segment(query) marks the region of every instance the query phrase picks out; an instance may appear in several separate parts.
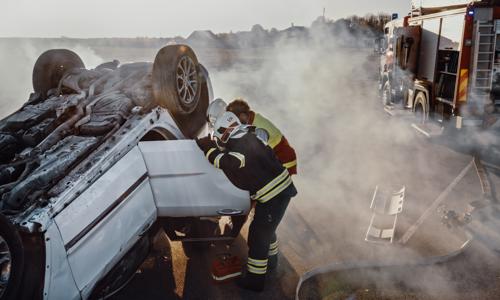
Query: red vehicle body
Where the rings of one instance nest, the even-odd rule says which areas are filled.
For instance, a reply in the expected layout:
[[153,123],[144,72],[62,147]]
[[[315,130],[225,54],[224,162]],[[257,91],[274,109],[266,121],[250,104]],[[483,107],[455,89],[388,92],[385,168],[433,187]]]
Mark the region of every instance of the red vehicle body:
[[472,3],[430,8],[414,8],[410,15],[401,20],[395,20],[388,23],[385,28],[386,48],[381,60],[380,87],[383,102],[389,107],[401,106],[416,113],[420,124],[433,120],[442,124],[451,123],[458,128],[465,126],[480,126],[485,127],[500,126],[500,62],[500,6],[493,1],[477,1]]

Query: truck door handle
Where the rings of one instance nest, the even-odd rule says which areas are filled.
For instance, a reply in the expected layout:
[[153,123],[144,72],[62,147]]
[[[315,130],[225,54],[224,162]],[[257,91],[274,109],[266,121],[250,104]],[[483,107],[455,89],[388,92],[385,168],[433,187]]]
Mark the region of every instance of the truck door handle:
[[218,214],[224,216],[230,216],[239,215],[243,214],[243,211],[241,210],[226,208],[225,209],[221,209],[217,211]]

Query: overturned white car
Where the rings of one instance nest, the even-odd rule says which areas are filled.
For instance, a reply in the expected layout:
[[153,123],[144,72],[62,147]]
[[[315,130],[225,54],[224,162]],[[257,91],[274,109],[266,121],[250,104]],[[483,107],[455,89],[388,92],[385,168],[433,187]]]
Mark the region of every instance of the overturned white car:
[[[69,50],[50,50],[41,55],[35,65],[33,75],[34,92],[20,110],[0,121],[0,299],[59,299],[102,298],[114,292],[128,280],[147,255],[153,237],[159,229],[165,229],[170,239],[183,241],[186,250],[217,239],[231,239],[237,236],[250,208],[249,194],[233,186],[222,172],[210,166],[193,140],[205,127],[205,112],[212,95],[208,73],[187,45],[171,45],[160,50],[153,63],[134,63],[121,65],[116,61],[101,65],[88,71],[79,57]],[[221,233],[217,221],[222,216],[229,216],[233,224]]]

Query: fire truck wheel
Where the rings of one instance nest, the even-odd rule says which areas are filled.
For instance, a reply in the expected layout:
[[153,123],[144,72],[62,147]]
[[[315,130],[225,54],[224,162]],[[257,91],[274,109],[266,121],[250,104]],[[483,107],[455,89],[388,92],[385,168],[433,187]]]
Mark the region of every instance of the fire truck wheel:
[[425,124],[426,120],[426,106],[427,100],[425,95],[423,92],[419,92],[416,97],[415,100],[415,107],[414,109],[416,121],[419,124]]
[[384,106],[392,104],[391,103],[391,90],[389,81],[386,81],[382,89],[382,102]]

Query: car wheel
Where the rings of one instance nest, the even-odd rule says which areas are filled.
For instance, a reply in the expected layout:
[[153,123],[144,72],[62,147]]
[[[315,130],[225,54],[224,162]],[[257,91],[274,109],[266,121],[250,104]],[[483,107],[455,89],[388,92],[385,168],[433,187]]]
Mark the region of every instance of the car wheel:
[[58,87],[60,81],[65,73],[75,68],[86,68],[80,57],[75,53],[66,49],[53,49],[45,52],[38,58],[34,66],[32,77],[34,92],[39,93],[42,99],[47,99],[47,92],[52,89]]
[[5,216],[0,214],[0,300],[16,299],[21,284],[24,261],[22,242],[17,230],[9,221]]
[[185,45],[170,45],[163,48],[157,53],[153,66],[153,91],[156,102],[161,106],[166,108],[175,114],[188,114],[194,111],[198,103],[201,89],[200,84],[200,77],[197,57],[191,48]]
[[153,66],[152,80],[154,100],[160,106],[166,109],[171,113],[180,129],[186,137],[193,138],[197,136],[206,123],[205,114],[208,107],[209,97],[207,82],[201,73],[198,61],[196,56],[191,48],[185,45],[170,45],[161,49],[156,56]]
[[208,86],[207,82],[203,82],[201,86],[201,90],[200,99],[198,104],[195,110],[191,113],[186,115],[182,114],[174,114],[174,118],[177,124],[184,135],[189,138],[194,138],[198,136],[202,130],[207,125],[206,113],[209,103],[209,93]]

